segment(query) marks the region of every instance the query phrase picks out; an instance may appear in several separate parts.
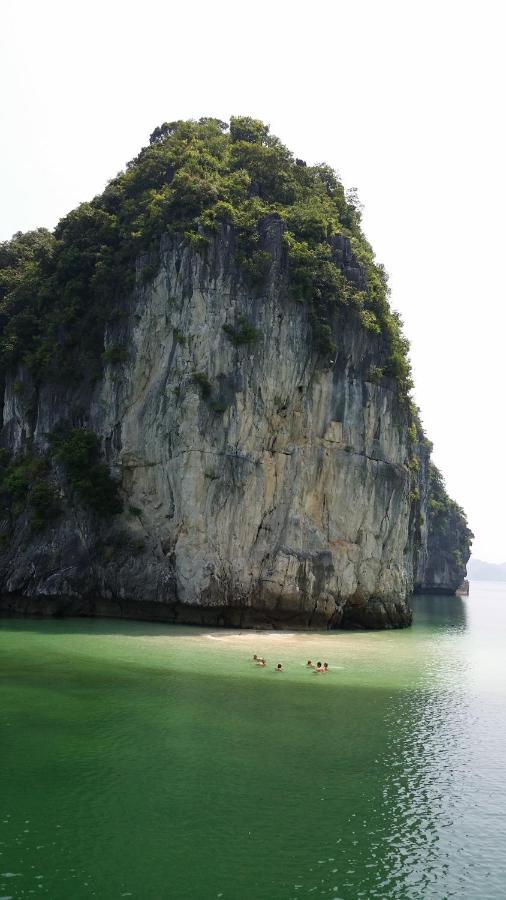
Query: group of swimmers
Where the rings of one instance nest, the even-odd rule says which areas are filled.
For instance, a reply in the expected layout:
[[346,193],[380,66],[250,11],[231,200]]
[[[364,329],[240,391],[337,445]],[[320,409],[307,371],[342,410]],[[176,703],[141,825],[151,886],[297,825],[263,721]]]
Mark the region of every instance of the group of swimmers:
[[[314,674],[326,674],[330,670],[327,662],[323,663],[319,661],[315,664],[309,659],[306,664],[306,668],[311,668],[314,670]],[[252,661],[261,667],[267,667],[267,660],[260,656],[254,653]],[[275,667],[275,672],[283,672],[284,670],[282,663],[278,663]]]

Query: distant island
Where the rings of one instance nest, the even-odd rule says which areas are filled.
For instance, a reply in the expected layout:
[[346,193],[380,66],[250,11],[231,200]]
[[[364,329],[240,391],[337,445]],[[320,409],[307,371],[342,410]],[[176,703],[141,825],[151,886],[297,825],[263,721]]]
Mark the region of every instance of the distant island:
[[469,580],[506,581],[506,562],[499,564],[491,563],[477,559],[471,558],[467,565],[467,574]]

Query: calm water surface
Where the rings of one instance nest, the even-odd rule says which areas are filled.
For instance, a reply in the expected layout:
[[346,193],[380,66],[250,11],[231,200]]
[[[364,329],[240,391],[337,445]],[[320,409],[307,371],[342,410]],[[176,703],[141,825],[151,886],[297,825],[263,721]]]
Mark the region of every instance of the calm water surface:
[[[0,622],[0,900],[45,896],[55,900],[90,898],[288,900],[311,896],[333,898],[506,898],[506,585],[474,583],[470,599],[422,597],[415,599],[415,625],[409,630],[382,633],[280,634],[224,632],[109,620],[4,620]],[[318,677],[304,667],[307,658],[329,660],[331,672]],[[261,671],[249,661],[254,651],[268,656],[269,668]],[[283,675],[272,670],[279,660],[286,666]]]

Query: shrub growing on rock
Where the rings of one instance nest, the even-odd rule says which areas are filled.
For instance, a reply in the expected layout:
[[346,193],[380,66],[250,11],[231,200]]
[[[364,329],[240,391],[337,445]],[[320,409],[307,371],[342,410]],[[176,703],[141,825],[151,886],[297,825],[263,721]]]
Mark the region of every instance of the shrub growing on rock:
[[103,516],[113,515],[121,511],[122,505],[116,481],[111,477],[108,466],[100,461],[100,441],[94,432],[79,428],[74,428],[69,431],[53,435],[52,442],[56,459],[62,464],[70,484],[74,487],[84,504]]

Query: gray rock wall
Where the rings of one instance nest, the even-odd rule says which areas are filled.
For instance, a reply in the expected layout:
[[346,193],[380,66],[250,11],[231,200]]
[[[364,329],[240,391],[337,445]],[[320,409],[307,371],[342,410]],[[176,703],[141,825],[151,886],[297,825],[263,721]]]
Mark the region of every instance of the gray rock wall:
[[415,593],[447,594],[454,594],[466,577],[467,571],[466,567],[470,556],[470,545],[467,530],[463,525],[461,516],[457,510],[449,511],[448,516],[444,523],[439,523],[436,519],[427,529],[427,541],[423,563],[418,570],[415,585]]
[[[382,349],[377,339],[360,327],[351,313],[336,319],[337,356],[330,367],[322,368],[315,356],[307,307],[284,297],[285,275],[281,240],[275,222],[266,238],[274,255],[268,288],[259,297],[241,281],[234,262],[233,231],[224,230],[204,256],[188,243],[167,238],[162,242],[161,269],[151,284],[142,285],[142,265],[139,261],[138,284],[120,323],[106,333],[106,347],[120,345],[127,350],[127,361],[107,366],[100,383],[74,388],[47,384],[36,391],[25,373],[17,372],[4,388],[3,443],[15,452],[32,443],[40,450],[47,449],[49,435],[62,420],[94,429],[101,437],[106,458],[120,482],[126,509],[107,523],[86,512],[66,490],[62,473],[56,469],[66,513],[44,532],[34,536],[22,518],[0,559],[3,610],[125,615],[210,624],[334,627],[358,625],[385,627],[409,624],[411,616],[406,598],[413,588],[415,571],[431,572],[427,562],[427,534],[414,521],[406,413],[400,408],[391,383],[373,384],[367,376]],[[235,347],[222,325],[238,328],[244,318],[258,330],[257,343]],[[355,277],[364,277],[343,238],[335,249]],[[24,391],[13,389],[22,379]]]

